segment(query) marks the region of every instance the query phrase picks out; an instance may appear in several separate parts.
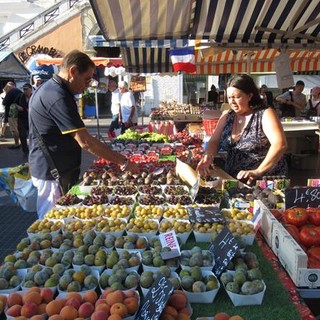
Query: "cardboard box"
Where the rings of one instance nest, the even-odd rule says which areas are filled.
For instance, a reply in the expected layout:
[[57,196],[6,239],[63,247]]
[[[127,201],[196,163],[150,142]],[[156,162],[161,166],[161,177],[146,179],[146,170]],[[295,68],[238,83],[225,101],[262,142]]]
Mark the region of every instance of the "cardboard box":
[[313,288],[320,287],[320,269],[308,269],[307,266],[308,260],[307,255],[281,223],[277,223],[273,224],[272,239],[272,249],[287,272],[296,286],[299,287],[308,287]]
[[262,235],[269,246],[270,247],[272,247],[272,239],[274,224],[278,224],[279,222],[278,221],[269,210],[263,203],[261,200],[255,200],[254,202],[254,206],[258,206],[262,212],[261,225],[259,230]]

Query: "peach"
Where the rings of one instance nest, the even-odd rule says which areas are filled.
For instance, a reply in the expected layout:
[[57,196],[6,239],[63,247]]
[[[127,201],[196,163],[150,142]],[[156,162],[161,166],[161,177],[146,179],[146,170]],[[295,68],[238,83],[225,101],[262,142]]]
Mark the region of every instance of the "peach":
[[110,310],[111,306],[109,306],[105,301],[104,303],[100,303],[97,305],[95,305],[95,311],[102,310],[106,311],[109,315],[110,314]]
[[130,315],[134,315],[138,309],[139,307],[138,299],[135,297],[127,297],[129,298],[125,298],[123,303],[126,307],[128,312]]
[[217,320],[228,320],[230,319],[230,315],[224,312],[220,312],[216,314],[215,313],[214,319]]
[[12,306],[11,306],[7,309],[6,314],[7,316],[16,317],[20,316],[21,314],[21,310],[22,306],[20,305],[14,305]]
[[112,314],[114,315],[110,315],[108,318],[108,320],[122,320],[123,319],[120,315],[116,314]]
[[117,302],[117,303],[112,304],[110,311],[110,313],[111,315],[116,314],[120,315],[123,319],[124,318],[128,315],[128,311],[126,306],[122,303],[121,302]]
[[77,311],[78,310],[81,304],[79,301],[80,300],[74,297],[72,297],[70,298],[66,301],[65,306],[69,305],[74,307]]
[[56,314],[51,316],[47,319],[50,320],[64,320],[64,318],[60,315]]
[[61,309],[60,314],[64,319],[65,320],[73,320],[78,317],[78,310],[74,307],[70,305],[66,305]]
[[57,300],[53,300],[49,302],[46,307],[46,312],[49,317],[53,315],[55,315],[59,314],[63,306],[61,302],[62,301]]
[[121,290],[115,290],[115,291],[108,293],[106,297],[106,302],[111,306],[116,303],[122,303],[123,301],[123,294]]
[[28,302],[32,302],[38,305],[41,304],[42,300],[42,298],[40,292],[34,291],[35,290],[30,291],[28,290],[27,292],[23,294],[22,299],[22,301],[24,304]]
[[21,315],[26,317],[29,318],[37,314],[38,309],[38,305],[36,303],[32,302],[25,302],[21,309]]
[[45,320],[46,319],[46,315],[44,314],[38,314],[33,316],[29,319],[32,320]]
[[98,310],[98,311],[93,312],[91,316],[91,320],[102,320],[109,319],[108,314],[106,311],[102,310]]
[[95,303],[98,299],[98,295],[96,291],[92,290],[87,290],[89,291],[85,291],[82,297],[84,303],[85,302],[89,302],[94,305]]
[[49,288],[43,288],[40,294],[42,298],[42,301],[47,303],[53,300],[54,294],[53,290],[52,290]]
[[11,292],[7,297],[7,303],[8,307],[10,307],[16,305],[22,305],[22,297],[19,293],[15,292]]
[[78,308],[79,317],[88,318],[90,318],[91,314],[95,311],[95,309],[92,303],[88,302],[84,302],[84,303],[80,305],[79,310]]

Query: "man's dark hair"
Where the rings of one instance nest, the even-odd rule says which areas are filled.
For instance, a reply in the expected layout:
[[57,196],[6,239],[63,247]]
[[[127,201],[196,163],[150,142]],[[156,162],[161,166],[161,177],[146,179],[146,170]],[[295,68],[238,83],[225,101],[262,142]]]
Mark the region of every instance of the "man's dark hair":
[[80,73],[84,73],[90,68],[95,68],[95,65],[88,55],[78,50],[73,50],[67,54],[63,59],[62,61],[61,68],[66,70],[75,65],[78,69]]
[[298,80],[296,83],[296,86],[300,85],[301,86],[305,86],[305,84],[302,80]]

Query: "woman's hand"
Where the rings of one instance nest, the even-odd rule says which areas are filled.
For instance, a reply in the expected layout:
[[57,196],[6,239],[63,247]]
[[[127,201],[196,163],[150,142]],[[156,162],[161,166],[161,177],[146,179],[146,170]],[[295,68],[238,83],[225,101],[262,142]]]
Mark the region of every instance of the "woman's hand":
[[208,176],[210,173],[210,165],[212,165],[214,157],[207,154],[204,154],[203,158],[201,160],[198,164],[196,170],[196,171],[200,173],[201,176]]
[[246,183],[246,184],[250,185],[261,176],[261,174],[257,169],[255,170],[241,170],[237,175],[237,179],[240,180],[247,180]]

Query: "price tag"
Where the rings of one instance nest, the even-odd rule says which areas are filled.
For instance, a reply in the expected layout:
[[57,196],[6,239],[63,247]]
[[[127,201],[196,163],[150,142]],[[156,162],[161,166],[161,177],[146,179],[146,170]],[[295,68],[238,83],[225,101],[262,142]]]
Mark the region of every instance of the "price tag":
[[320,207],[320,187],[300,187],[298,188],[289,188],[285,190],[285,208],[288,209],[295,207],[301,207],[305,208],[312,207]]
[[221,215],[219,207],[209,206],[211,207],[198,207],[194,208],[192,207],[188,207],[187,210],[189,215],[189,219],[191,223],[212,223],[216,222],[219,223],[223,223],[225,222],[225,218]]
[[135,320],[158,320],[170,296],[174,289],[172,285],[164,276],[160,274],[153,285],[149,290],[145,298],[144,303],[141,308]]
[[215,261],[214,270],[213,270],[216,276],[220,276],[228,265],[236,253],[240,248],[240,247],[236,240],[228,228],[224,226],[224,229],[220,232],[216,238],[209,247],[209,251],[213,253]]

